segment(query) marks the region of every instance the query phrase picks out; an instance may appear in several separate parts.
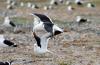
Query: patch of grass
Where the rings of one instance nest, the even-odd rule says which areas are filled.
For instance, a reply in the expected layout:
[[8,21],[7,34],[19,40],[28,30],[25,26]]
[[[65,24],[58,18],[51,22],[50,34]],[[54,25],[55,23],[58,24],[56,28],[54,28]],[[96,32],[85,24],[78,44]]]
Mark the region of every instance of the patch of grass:
[[100,41],[96,41],[96,44],[100,44]]
[[4,22],[4,18],[2,17],[0,17],[0,23],[3,23]]
[[92,2],[96,4],[96,5],[100,5],[100,0],[93,0]]
[[18,17],[14,17],[12,20],[17,24],[25,24],[31,22],[31,20],[29,20],[26,18]]
[[54,23],[61,27],[69,27],[70,26],[72,22],[65,21],[53,20]]

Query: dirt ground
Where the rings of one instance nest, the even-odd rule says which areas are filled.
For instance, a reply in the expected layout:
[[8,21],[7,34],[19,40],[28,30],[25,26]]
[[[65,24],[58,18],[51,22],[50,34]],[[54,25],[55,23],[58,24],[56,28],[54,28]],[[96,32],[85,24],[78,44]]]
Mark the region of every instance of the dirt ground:
[[[0,34],[2,34],[6,37],[5,38],[10,40],[18,45],[19,46],[15,48],[11,47],[3,47],[5,48],[0,47],[0,61],[13,61],[12,64],[13,65],[100,65],[100,12],[99,14],[100,10],[99,5],[95,5],[97,6],[94,8],[87,8],[85,4],[84,7],[80,7],[74,4],[73,7],[75,7],[75,9],[73,12],[69,13],[67,10],[67,5],[63,4],[57,5],[59,6],[54,6],[54,9],[50,10],[43,10],[43,4],[40,9],[34,9],[34,10],[30,8],[24,7],[22,7],[16,6],[14,10],[9,10],[9,11],[5,9],[6,5],[7,5],[6,3],[1,1],[0,4],[0,22],[2,25],[4,14],[2,14],[6,11],[8,11],[8,14],[21,29],[22,31],[18,33],[19,32],[15,33],[11,30],[13,30],[13,27],[12,29],[0,26]],[[56,36],[52,39],[50,39],[48,47],[48,49],[54,53],[55,54],[48,54],[50,53],[45,54],[48,55],[43,57],[38,57],[34,55],[33,48],[34,43],[36,43],[36,42],[32,34],[32,29],[33,17],[27,14],[31,13],[33,12],[47,14],[53,19],[54,23],[58,25],[62,28],[66,30],[67,31],[63,33]],[[75,17],[78,15],[80,15],[86,18],[90,19],[90,22],[83,23],[79,25],[78,24],[75,20]],[[91,0],[90,2],[99,1],[97,0]],[[39,5],[41,4],[40,2]],[[20,25],[18,24],[22,24]],[[15,19],[16,18],[18,19]]]

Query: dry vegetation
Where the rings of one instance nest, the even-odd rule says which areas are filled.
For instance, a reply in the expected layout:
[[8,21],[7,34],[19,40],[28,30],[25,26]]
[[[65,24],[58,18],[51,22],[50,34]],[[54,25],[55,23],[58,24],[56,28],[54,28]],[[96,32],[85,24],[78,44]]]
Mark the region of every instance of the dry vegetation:
[[[22,27],[22,30],[25,32],[21,32],[17,34],[10,31],[3,27],[0,27],[0,33],[2,29],[3,30],[5,31],[3,33],[5,36],[6,37],[14,42],[19,45],[17,48],[8,47],[4,48],[0,48],[0,61],[9,61],[13,60],[15,61],[11,64],[14,65],[100,65],[100,8],[99,3],[100,5],[100,0],[90,0],[92,1],[90,2],[95,2],[96,6],[96,7],[92,9],[86,8],[85,4],[84,7],[79,7],[74,4],[72,5],[75,7],[75,11],[71,14],[70,15],[67,11],[67,6],[63,4],[61,4],[57,6],[52,10],[48,10],[46,11],[42,9],[43,5],[46,4],[42,1],[46,1],[44,0],[34,0],[34,1],[40,5],[42,3],[42,5],[40,9],[37,9],[33,10],[30,8],[22,7],[18,7],[17,5],[16,9],[13,10],[8,12],[9,14],[7,15],[11,16],[13,21],[20,27]],[[48,49],[55,53],[56,55],[49,54],[48,53],[46,57],[37,57],[34,55],[33,48],[33,44],[36,43],[33,36],[32,35],[31,31],[32,25],[31,26],[33,19],[34,18],[27,14],[34,12],[47,14],[51,17],[56,24],[65,29],[66,29],[67,32],[65,32],[57,36],[55,36],[55,38],[50,40],[49,43]],[[81,15],[87,18],[91,19],[91,23],[86,23],[79,25],[75,22],[75,16],[78,16],[76,15]],[[3,12],[5,12],[6,4],[4,1],[5,0],[0,0],[0,23],[4,22],[3,21],[3,16],[4,18]],[[29,1],[33,1],[33,0],[18,0],[19,1],[23,1],[25,2]],[[13,16],[16,15],[17,17]],[[20,24],[22,25],[19,25]]]

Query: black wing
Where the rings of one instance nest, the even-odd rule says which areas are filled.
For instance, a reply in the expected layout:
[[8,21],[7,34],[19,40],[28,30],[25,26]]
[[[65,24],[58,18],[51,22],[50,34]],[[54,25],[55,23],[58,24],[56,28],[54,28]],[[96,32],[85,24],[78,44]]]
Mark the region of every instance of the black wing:
[[46,15],[34,13],[33,14],[39,17],[41,21],[46,22],[52,23],[50,19],[50,17],[49,19]]
[[9,65],[9,63],[7,62],[0,62],[0,65]]
[[83,5],[83,3],[79,2],[77,2],[77,5]]
[[81,18],[80,23],[83,22],[87,22],[87,19],[82,19]]
[[4,40],[4,44],[5,44],[9,46],[17,47],[17,45],[14,45],[14,43],[8,40]]
[[52,33],[53,31],[53,25],[55,24],[49,23],[44,23],[44,27],[46,31]]
[[33,34],[38,46],[41,48],[41,40],[35,33],[35,31]]
[[6,65],[2,62],[0,62],[0,65]]
[[55,30],[54,35],[57,35],[63,32],[60,31],[56,31]]
[[16,27],[16,25],[11,21],[10,20],[10,24],[12,27]]
[[12,65],[8,62],[5,62],[5,65]]

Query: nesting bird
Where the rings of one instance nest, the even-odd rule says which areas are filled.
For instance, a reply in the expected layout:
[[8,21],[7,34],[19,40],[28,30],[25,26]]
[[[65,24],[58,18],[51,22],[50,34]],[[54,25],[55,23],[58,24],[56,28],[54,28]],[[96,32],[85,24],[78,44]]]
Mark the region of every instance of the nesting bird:
[[78,5],[83,5],[83,1],[79,0],[75,0],[75,3]]
[[11,0],[7,0],[6,2],[7,4],[11,4],[13,2]]
[[49,9],[48,6],[44,6],[43,8],[44,10],[48,10]]
[[66,1],[65,3],[66,5],[70,5],[71,3],[71,1]]
[[9,27],[13,27],[14,29],[14,31],[16,31],[16,27],[18,27],[10,20],[9,16],[6,16],[4,19],[3,27],[4,26]]
[[80,23],[78,24],[84,23],[90,20],[87,19],[85,18],[80,17],[82,16],[77,16],[76,18],[76,22]]
[[88,3],[87,6],[88,8],[92,8],[96,6],[92,3]]
[[7,15],[4,19],[4,21],[3,25],[7,26],[8,27],[16,27],[16,25],[12,22],[8,16]]
[[14,6],[17,5],[16,1],[11,0],[7,0],[7,7],[6,8],[10,10],[14,9]]
[[17,5],[17,2],[16,1],[12,1],[11,5],[13,6]]
[[6,8],[10,10],[14,9],[14,7],[13,6],[9,4],[9,6],[8,4]]
[[53,6],[51,5],[47,6],[42,7],[44,8],[42,9],[47,10],[53,9]]
[[40,7],[38,6],[35,4],[34,4],[30,7],[33,9],[38,9]]
[[31,15],[35,15],[36,17],[34,19],[34,24],[33,31],[40,29],[45,29],[45,30],[53,35],[55,35],[59,34],[63,32],[63,30],[53,23],[51,19],[47,16],[43,14],[39,14],[35,13]]
[[11,65],[11,63],[9,62],[0,62],[0,65]]
[[24,4],[23,1],[22,3],[21,1],[20,6],[22,6],[23,8]]
[[60,3],[63,3],[65,1],[63,0],[59,0]]
[[50,34],[50,33],[45,34],[41,37],[37,36],[34,31],[33,33],[34,37],[37,43],[34,44],[34,53],[37,55],[41,55],[47,53],[45,52],[53,53],[47,49],[48,45],[48,41],[49,41],[51,35]]
[[71,5],[67,7],[68,11],[72,11],[76,8],[73,8]]
[[0,35],[0,47],[7,47],[8,46],[17,47],[17,45],[9,40],[5,39],[3,35]]
[[54,0],[51,0],[50,3],[50,5],[58,5],[58,2]]
[[31,7],[32,5],[29,1],[27,4],[27,7]]

